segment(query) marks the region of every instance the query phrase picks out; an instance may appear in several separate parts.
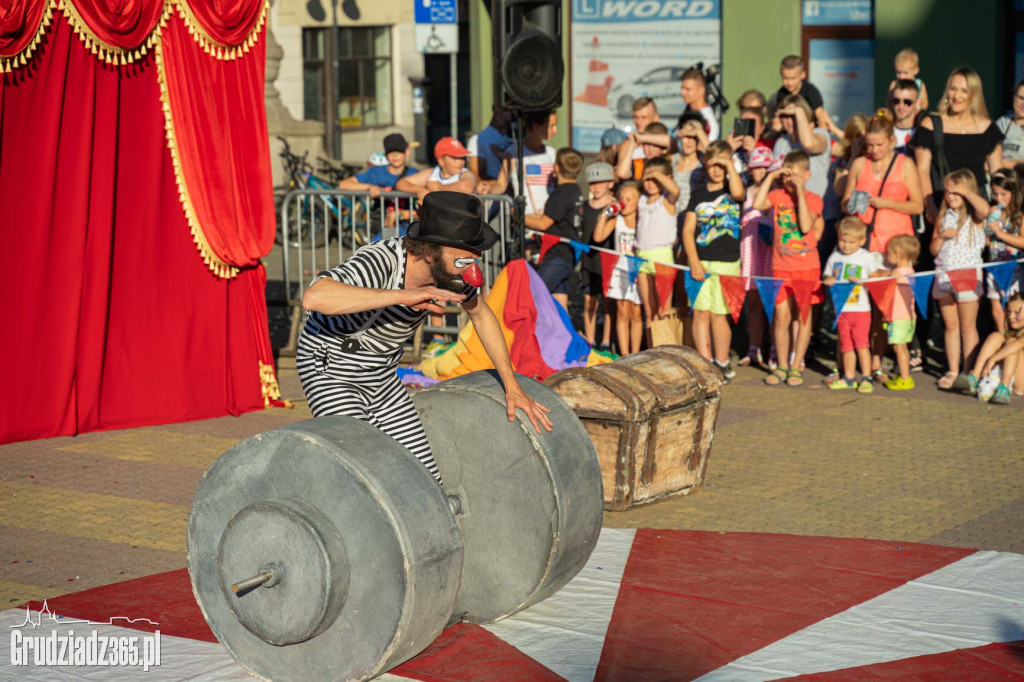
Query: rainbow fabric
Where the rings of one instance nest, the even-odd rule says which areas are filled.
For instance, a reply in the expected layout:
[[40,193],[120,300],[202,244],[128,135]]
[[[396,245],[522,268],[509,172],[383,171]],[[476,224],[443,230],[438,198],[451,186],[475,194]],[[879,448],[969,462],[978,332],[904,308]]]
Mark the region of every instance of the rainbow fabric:
[[[562,369],[608,363],[610,359],[592,350],[586,340],[574,330],[567,312],[556,302],[532,267],[522,259],[509,262],[496,279],[486,300],[499,322],[516,372],[541,380]],[[427,377],[442,380],[493,367],[471,322],[462,329],[454,346],[439,356],[423,361],[418,369]]]

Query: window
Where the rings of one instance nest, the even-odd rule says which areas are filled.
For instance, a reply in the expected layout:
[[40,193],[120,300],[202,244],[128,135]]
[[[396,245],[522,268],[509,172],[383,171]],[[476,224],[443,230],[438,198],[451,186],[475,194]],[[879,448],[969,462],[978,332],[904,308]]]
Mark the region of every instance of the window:
[[[390,27],[338,28],[337,41],[338,70],[335,75],[337,108],[336,114],[342,128],[348,129],[391,125],[393,118],[392,108]],[[331,77],[329,29],[310,28],[303,31],[304,83],[305,118],[323,121],[330,113],[327,86]]]

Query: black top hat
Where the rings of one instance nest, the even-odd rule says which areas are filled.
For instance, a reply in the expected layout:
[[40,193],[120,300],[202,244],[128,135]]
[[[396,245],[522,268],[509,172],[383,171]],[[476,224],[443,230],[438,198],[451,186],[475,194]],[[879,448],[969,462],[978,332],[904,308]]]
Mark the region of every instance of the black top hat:
[[481,201],[475,196],[459,192],[445,191],[435,191],[426,195],[420,207],[420,220],[412,223],[407,230],[407,237],[466,250],[483,252],[492,247],[498,239],[498,235],[486,222]]

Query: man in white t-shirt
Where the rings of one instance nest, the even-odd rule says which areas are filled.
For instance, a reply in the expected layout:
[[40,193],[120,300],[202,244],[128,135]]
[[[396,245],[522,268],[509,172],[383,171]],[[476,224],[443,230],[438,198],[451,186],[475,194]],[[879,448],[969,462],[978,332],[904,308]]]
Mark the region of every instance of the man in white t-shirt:
[[706,133],[709,141],[718,140],[720,135],[720,127],[713,110],[706,101],[706,81],[703,74],[699,69],[692,68],[685,71],[681,78],[681,93],[688,111],[695,111],[701,114],[706,122]]
[[[554,170],[556,149],[544,143],[556,134],[557,114],[553,111],[543,110],[525,114],[526,133],[523,142],[523,161],[526,207],[525,214],[543,214],[546,202],[555,185]],[[519,195],[518,173],[516,168],[515,149],[513,144],[505,151],[511,161],[508,174],[514,194]]]
[[895,124],[893,133],[896,140],[895,150],[899,152],[910,156],[913,152],[907,146],[915,131],[915,122],[918,112],[918,101],[919,91],[915,81],[908,79],[897,80],[889,95],[888,108],[892,112]]

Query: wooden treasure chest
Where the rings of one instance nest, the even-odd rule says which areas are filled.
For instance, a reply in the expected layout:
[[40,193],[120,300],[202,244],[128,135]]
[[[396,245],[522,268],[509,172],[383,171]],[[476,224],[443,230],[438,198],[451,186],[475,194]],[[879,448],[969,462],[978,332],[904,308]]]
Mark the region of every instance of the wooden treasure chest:
[[607,364],[559,371],[544,382],[564,399],[580,419],[595,445],[600,460],[603,479],[605,509],[620,510],[693,491],[703,484],[718,416],[722,379],[721,374],[692,348],[681,346],[660,346]]

